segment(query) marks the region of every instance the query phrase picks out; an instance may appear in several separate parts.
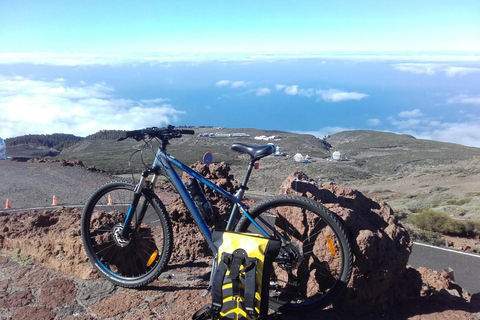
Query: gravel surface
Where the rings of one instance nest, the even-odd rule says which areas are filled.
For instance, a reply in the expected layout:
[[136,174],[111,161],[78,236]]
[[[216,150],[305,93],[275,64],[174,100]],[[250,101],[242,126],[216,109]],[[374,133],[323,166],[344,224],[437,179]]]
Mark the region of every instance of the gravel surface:
[[58,205],[75,205],[83,206],[86,202],[93,191],[104,183],[112,179],[111,176],[98,172],[87,170],[83,167],[64,162],[20,162],[8,160],[0,160],[0,198],[2,202],[0,210],[4,210],[6,203],[6,199],[9,199],[12,210],[30,208],[42,208],[51,206],[53,201],[55,195]]

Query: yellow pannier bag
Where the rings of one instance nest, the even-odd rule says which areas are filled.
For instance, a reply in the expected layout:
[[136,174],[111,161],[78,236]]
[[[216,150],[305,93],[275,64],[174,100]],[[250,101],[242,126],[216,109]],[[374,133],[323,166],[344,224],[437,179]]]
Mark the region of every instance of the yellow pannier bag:
[[234,320],[254,320],[266,318],[268,312],[269,290],[269,281],[273,266],[273,261],[278,254],[281,244],[279,240],[267,238],[256,234],[231,232],[227,231],[213,231],[213,241],[218,251],[217,267],[213,277],[211,292],[212,296],[212,303],[204,318],[194,316],[194,320],[208,319],[219,320],[229,319]]

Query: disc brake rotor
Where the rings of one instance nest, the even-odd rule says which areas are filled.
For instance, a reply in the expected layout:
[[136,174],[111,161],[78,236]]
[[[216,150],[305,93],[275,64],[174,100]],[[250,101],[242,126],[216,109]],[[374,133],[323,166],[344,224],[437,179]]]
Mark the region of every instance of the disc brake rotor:
[[278,263],[279,266],[283,269],[290,273],[294,269],[298,268],[303,260],[303,251],[298,244],[294,243],[295,242],[290,242],[284,246],[284,248],[287,252],[288,254],[288,258],[283,261]]
[[117,223],[113,228],[112,230],[113,238],[116,244],[121,247],[125,247],[130,243],[131,239],[130,237],[127,238],[123,236],[121,236],[121,232],[123,229],[121,223]]

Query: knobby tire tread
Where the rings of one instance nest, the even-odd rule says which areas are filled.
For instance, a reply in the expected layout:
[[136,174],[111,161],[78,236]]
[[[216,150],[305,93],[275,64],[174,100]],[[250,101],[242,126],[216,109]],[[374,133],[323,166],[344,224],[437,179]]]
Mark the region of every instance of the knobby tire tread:
[[[282,205],[304,204],[308,207],[310,211],[314,212],[323,218],[329,219],[329,224],[335,227],[339,237],[341,245],[345,258],[341,275],[339,279],[343,284],[343,288],[340,283],[335,287],[335,291],[327,293],[322,299],[309,305],[282,305],[270,300],[270,307],[275,310],[279,310],[285,313],[303,313],[324,308],[332,303],[341,293],[346,286],[351,276],[353,268],[353,260],[352,247],[343,221],[337,215],[326,208],[321,204],[311,199],[296,195],[276,195],[260,202],[253,206],[249,211],[251,215],[254,219],[260,214],[271,207],[278,207]],[[237,224],[236,231],[241,232],[245,232],[250,224],[250,220],[243,215]]]
[[120,280],[110,275],[100,268],[96,266],[95,260],[96,254],[91,247],[87,238],[91,214],[98,200],[110,190],[115,190],[124,187],[129,189],[133,192],[135,187],[130,181],[124,180],[114,180],[104,184],[95,190],[88,199],[86,204],[82,213],[81,230],[83,246],[91,263],[98,272],[104,277],[110,281],[120,286],[128,288],[136,288],[144,286],[154,281],[165,268],[169,261],[173,248],[173,237],[172,224],[164,204],[152,190],[145,189],[143,192],[144,196],[151,201],[158,216],[162,221],[163,240],[165,241],[164,249],[162,252],[161,262],[156,267],[156,271],[143,278],[133,281]]

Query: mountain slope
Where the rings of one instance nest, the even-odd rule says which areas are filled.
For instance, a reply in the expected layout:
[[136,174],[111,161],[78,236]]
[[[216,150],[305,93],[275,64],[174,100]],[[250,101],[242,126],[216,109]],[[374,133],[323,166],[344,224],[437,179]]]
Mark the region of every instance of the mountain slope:
[[480,155],[480,148],[467,147],[460,145],[429,140],[417,139],[412,136],[406,135],[393,134],[395,133],[360,130],[346,131],[334,134],[325,140],[332,145],[334,150],[338,151],[345,157],[354,160],[357,165],[367,168],[372,173],[389,175],[421,166],[434,166],[452,163]]

